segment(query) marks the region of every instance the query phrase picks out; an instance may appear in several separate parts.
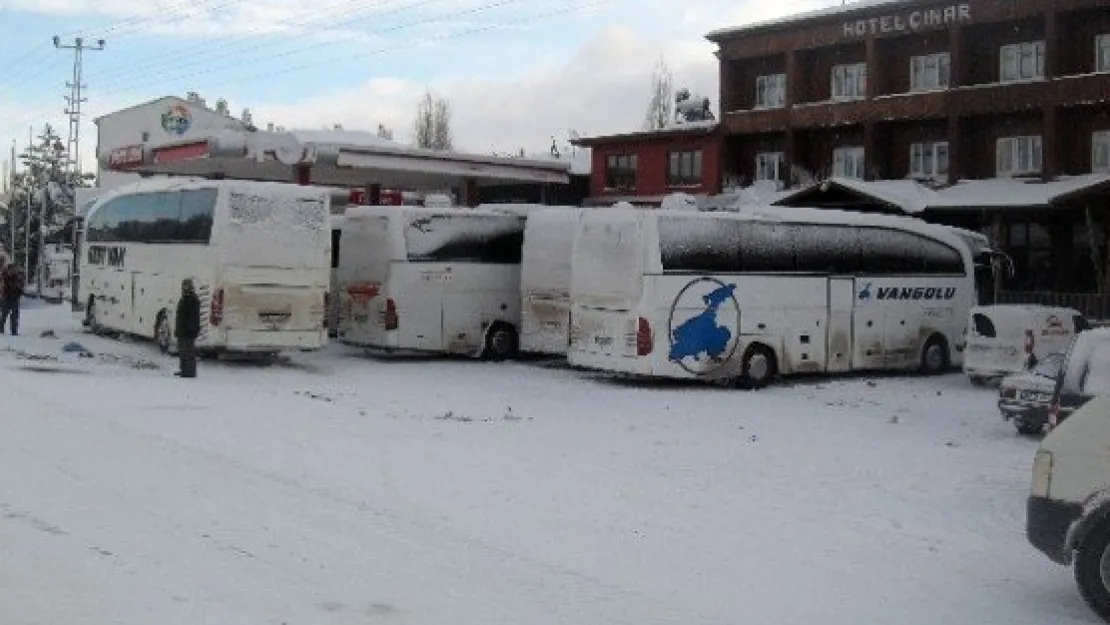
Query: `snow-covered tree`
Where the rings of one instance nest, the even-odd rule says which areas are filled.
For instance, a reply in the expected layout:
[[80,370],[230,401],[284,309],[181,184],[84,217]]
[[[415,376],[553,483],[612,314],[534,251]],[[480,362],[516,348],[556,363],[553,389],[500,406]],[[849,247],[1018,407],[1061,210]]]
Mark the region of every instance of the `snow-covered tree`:
[[[44,238],[62,230],[74,215],[74,188],[88,186],[93,178],[93,174],[77,175],[67,169],[68,156],[61,139],[50,125],[46,125],[34,143],[19,157],[24,167],[14,177],[13,186],[8,195],[8,206],[5,212],[6,223],[0,236],[19,264],[29,258],[31,267],[36,267],[38,260],[40,229]],[[12,223],[16,228],[12,241]]]
[[426,91],[418,104],[414,128],[414,136],[417,147],[436,150],[452,150],[452,135],[450,125],[451,110],[447,100],[434,94],[430,91]]
[[674,117],[673,112],[674,101],[673,86],[673,76],[665,60],[661,57],[656,65],[652,75],[650,95],[644,123],[644,130],[650,131],[664,129],[670,126]]

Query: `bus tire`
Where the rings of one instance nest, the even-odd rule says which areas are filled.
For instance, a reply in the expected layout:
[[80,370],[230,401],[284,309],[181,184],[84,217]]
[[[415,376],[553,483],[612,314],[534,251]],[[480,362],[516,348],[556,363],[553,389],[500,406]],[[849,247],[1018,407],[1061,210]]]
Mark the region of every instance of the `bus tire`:
[[173,341],[172,334],[172,330],[169,324],[169,316],[167,311],[163,309],[158,313],[154,333],[154,337],[160,351],[164,355],[170,355],[172,352],[172,345]]
[[1110,521],[1104,520],[1087,534],[1076,550],[1074,564],[1074,574],[1080,594],[1091,609],[1104,620],[1110,622],[1110,580],[1105,579],[1102,571],[1104,559],[1110,558]]
[[947,345],[943,338],[938,335],[933,335],[926,342],[922,350],[919,369],[922,374],[927,375],[936,375],[945,371],[949,365],[949,354]]
[[481,358],[489,360],[502,361],[516,356],[518,348],[518,337],[515,328],[510,324],[503,322],[496,322],[489,327],[486,333]]
[[758,343],[748,347],[741,360],[742,369],[740,384],[743,388],[752,389],[762,389],[769,385],[777,375],[777,360],[773,350],[766,346]]

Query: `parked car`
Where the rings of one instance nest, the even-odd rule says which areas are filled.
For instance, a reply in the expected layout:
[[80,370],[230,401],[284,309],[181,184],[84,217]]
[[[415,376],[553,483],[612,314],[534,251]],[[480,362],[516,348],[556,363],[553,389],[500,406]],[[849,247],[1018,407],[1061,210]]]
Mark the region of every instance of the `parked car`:
[[1064,350],[1075,335],[1091,327],[1086,318],[1076,309],[1019,304],[976,306],[969,313],[967,344],[962,367],[972,383],[979,386],[1001,380],[1004,376],[1025,371],[1048,354]]
[[1010,375],[1003,378],[1000,384],[998,406],[1004,419],[1011,420],[1020,434],[1036,434],[1041,432],[1048,420],[1048,416],[1057,380],[1061,375],[1066,354],[1059,352],[1055,352],[1045,356],[1041,361],[1025,372]]
[[1110,490],[1107,486],[1107,477],[1110,473],[1110,456],[1105,452],[1110,444],[1110,395],[1103,395],[1087,403],[1062,424],[1049,432],[1041,442],[1033,461],[1030,491],[1027,506],[1026,532],[1028,541],[1054,563],[1072,567],[1080,595],[1104,621],[1110,622],[1110,579],[1105,571],[1110,557]]
[[1048,424],[1050,428],[1055,427],[1073,412],[1094,397],[1110,391],[1110,328],[1098,328],[1081,332],[1073,340],[1066,353],[1062,374],[1056,382],[1048,415]]

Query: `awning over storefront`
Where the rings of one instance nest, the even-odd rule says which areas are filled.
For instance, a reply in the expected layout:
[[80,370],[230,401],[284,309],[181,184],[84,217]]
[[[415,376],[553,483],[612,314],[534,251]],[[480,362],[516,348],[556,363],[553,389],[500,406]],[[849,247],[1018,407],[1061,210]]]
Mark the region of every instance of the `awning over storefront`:
[[138,145],[122,147],[101,156],[102,165],[109,170],[151,174],[188,175],[351,187],[378,185],[389,188],[442,189],[468,183],[479,187],[526,183],[547,184],[569,184],[570,163],[557,161],[486,156],[412,148],[365,133],[338,131],[277,132],[228,130],[202,139],[154,146]]

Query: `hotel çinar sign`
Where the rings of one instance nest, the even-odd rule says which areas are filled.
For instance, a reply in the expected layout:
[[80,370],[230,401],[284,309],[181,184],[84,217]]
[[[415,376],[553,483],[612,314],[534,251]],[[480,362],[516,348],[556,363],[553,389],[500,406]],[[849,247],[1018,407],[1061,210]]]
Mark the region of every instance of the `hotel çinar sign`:
[[971,21],[971,3],[961,3],[944,7],[906,11],[894,14],[846,22],[843,25],[843,35],[848,38],[890,33],[911,32],[945,27],[951,24]]

